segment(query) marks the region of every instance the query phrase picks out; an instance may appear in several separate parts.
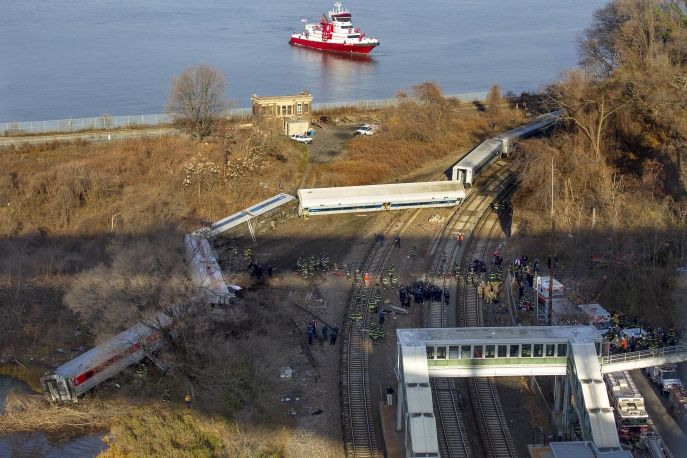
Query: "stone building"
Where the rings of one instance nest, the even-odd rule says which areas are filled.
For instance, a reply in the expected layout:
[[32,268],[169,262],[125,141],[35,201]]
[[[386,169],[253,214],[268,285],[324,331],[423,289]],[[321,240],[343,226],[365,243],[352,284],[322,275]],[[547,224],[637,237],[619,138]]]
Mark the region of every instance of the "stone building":
[[254,94],[251,98],[252,104],[252,113],[255,118],[262,121],[270,121],[278,123],[287,135],[306,133],[310,126],[309,123],[312,111],[312,95],[304,91],[295,95],[273,96],[259,96]]

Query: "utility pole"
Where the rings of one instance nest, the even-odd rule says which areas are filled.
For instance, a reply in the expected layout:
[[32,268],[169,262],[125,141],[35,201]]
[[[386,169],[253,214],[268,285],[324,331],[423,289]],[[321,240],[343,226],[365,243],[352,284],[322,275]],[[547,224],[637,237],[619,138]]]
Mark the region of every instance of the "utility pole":
[[547,323],[550,327],[552,324],[552,314],[553,300],[555,257],[555,228],[554,205],[554,159],[552,154],[551,163],[551,211],[550,215],[551,219],[550,261],[549,289],[548,294]]

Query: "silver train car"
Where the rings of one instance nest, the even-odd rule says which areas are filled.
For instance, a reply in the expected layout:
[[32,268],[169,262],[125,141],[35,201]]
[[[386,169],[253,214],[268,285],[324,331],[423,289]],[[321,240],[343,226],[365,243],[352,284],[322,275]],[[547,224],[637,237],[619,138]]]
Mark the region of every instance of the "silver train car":
[[528,123],[484,141],[472,150],[453,166],[451,180],[459,181],[468,186],[472,185],[481,171],[503,156],[507,156],[514,145],[522,139],[538,134],[552,126],[564,116],[565,110],[559,110],[539,116]]
[[233,214],[214,223],[210,227],[210,233],[211,237],[215,238],[227,233],[239,226],[245,223],[249,223],[255,219],[271,213],[295,200],[294,196],[285,193],[281,193],[274,196],[237,213]]
[[48,400],[58,402],[77,402],[79,397],[97,385],[129,366],[141,360],[148,354],[160,348],[165,342],[162,333],[162,329],[170,329],[173,324],[173,320],[167,313],[159,312],[154,319],[139,323],[66,363],[41,378],[44,395]]
[[198,290],[199,295],[208,303],[212,305],[227,305],[230,299],[235,298],[235,288],[227,285],[222,271],[218,261],[218,255],[201,230],[185,235],[185,245],[187,262],[189,266],[190,273],[193,284]]
[[324,188],[298,189],[299,211],[300,216],[364,212],[429,207],[441,207],[458,205],[465,197],[465,190],[462,183],[454,181],[440,181],[436,182],[404,183],[377,185],[355,186]]

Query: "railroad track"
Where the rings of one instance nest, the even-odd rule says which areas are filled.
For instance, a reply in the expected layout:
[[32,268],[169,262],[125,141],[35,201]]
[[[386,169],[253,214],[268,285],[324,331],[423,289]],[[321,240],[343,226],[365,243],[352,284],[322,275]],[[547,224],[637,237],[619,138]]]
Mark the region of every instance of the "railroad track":
[[[364,349],[365,337],[364,333],[369,323],[368,299],[372,293],[371,289],[366,287],[365,283],[356,277],[355,287],[348,309],[342,345],[342,382],[341,391],[342,413],[342,421],[344,433],[344,448],[347,457],[380,457],[374,424],[371,420],[371,396],[368,375],[368,352]],[[380,264],[384,253],[383,242],[377,240],[368,255],[362,270],[363,274],[374,266]]]
[[[499,195],[512,184],[514,175],[506,169],[493,174],[481,194],[473,192],[453,214],[446,223],[435,243],[436,249],[428,271],[429,275],[440,282],[442,288],[455,290],[455,279],[453,275],[453,266],[459,255],[459,247],[453,236],[456,231],[466,232],[473,229],[482,220],[481,216],[487,209],[494,195]],[[431,380],[433,406],[436,419],[440,456],[451,457],[471,457],[475,455],[468,431],[461,391],[457,380],[449,378],[436,378]],[[424,323],[425,327],[448,327],[448,305],[443,302],[432,302],[425,308]]]
[[[357,278],[347,311],[346,322],[342,338],[341,372],[342,376],[341,395],[345,455],[349,457],[381,457],[372,416],[372,406],[368,372],[367,331],[372,319],[368,304],[375,293],[375,287],[382,274],[382,269],[393,245],[387,236],[387,240],[377,240],[366,257],[360,272],[370,274],[368,285]],[[449,218],[432,248],[432,265],[427,268],[428,276],[441,278],[442,287],[447,287],[453,279],[445,270],[454,263],[458,252],[457,242],[449,251],[448,245],[452,238],[452,231],[460,230],[466,233],[477,226],[475,222],[487,209],[494,196],[501,194],[504,183],[512,181],[513,172],[500,170],[492,173],[498,177],[477,192],[473,191],[455,213]],[[434,407],[442,456],[453,457],[470,457],[474,456],[462,407],[462,395],[455,380],[445,379],[432,380]],[[442,303],[432,302],[425,311],[425,325],[436,327],[448,326],[447,307]],[[402,227],[403,219],[408,222],[412,217],[399,217],[395,224],[396,229]],[[392,221],[385,233],[391,233]],[[460,215],[467,215],[467,220],[462,220]]]
[[[510,433],[493,378],[477,377],[471,379],[468,383],[470,397],[477,420],[484,450],[486,456],[497,458],[518,456],[516,448]],[[492,242],[498,221],[493,215],[487,213],[482,215],[470,237],[463,259],[463,267],[467,268],[472,258],[484,259]],[[478,295],[475,287],[461,278],[459,289],[460,293],[461,325],[466,326],[483,326],[482,300]],[[509,195],[514,188],[514,183],[504,187],[501,191],[502,196]]]

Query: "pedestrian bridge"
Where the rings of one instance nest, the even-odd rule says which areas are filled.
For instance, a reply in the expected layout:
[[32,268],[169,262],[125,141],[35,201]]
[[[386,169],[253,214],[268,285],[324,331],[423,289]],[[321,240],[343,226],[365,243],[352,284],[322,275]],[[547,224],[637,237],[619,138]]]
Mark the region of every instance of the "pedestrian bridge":
[[407,456],[438,456],[438,446],[429,379],[437,377],[561,376],[555,395],[562,408],[565,426],[567,419],[569,397],[575,396],[574,408],[580,423],[584,440],[591,441],[601,450],[620,450],[614,418],[602,377],[602,373],[653,366],[669,362],[687,361],[687,346],[683,345],[620,355],[601,356],[603,338],[601,332],[590,326],[541,326],[535,327],[461,328],[397,329],[398,343],[397,373],[399,378],[398,394],[397,427],[399,431],[405,426]]

